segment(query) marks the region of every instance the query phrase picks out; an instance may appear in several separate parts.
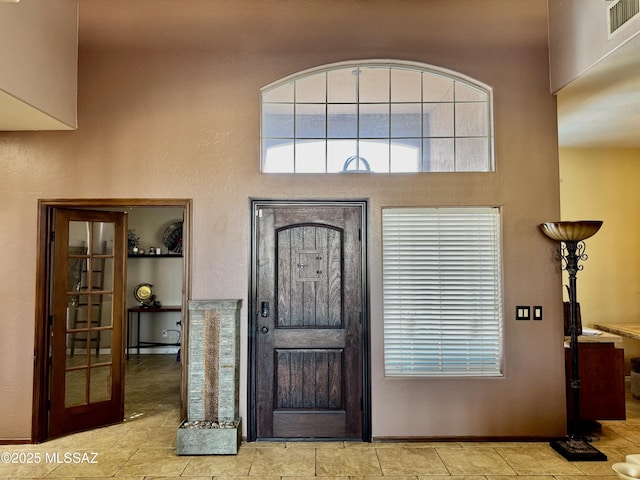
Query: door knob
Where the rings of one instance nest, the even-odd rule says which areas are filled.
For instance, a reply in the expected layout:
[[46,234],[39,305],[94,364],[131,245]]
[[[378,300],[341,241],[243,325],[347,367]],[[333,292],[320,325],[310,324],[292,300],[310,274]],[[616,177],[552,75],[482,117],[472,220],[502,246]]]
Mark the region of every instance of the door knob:
[[269,328],[267,326],[263,326],[261,327],[261,331],[263,334],[267,334],[269,332]]

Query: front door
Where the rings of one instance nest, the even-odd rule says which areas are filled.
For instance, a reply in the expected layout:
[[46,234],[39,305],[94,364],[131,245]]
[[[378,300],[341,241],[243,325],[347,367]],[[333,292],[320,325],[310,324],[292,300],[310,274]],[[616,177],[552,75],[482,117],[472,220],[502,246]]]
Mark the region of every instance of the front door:
[[123,357],[124,287],[126,263],[126,215],[120,212],[56,209],[53,252],[52,290],[51,357],[49,436],[53,437],[122,421],[124,414]]
[[364,305],[363,291],[361,227],[363,214],[361,206],[309,206],[301,205],[275,206],[263,205],[256,209],[254,264],[255,297],[253,302],[256,307],[253,329],[255,352],[255,426],[257,439],[280,438],[308,438],[363,439],[363,346],[362,321]]

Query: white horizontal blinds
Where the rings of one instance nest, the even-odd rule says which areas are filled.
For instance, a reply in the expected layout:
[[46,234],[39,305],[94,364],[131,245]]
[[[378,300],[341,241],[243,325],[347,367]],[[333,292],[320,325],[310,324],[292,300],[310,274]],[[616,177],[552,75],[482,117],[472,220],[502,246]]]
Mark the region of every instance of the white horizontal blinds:
[[435,209],[413,208],[391,208],[383,210],[383,255],[384,343],[385,375],[392,376],[501,376],[502,338],[502,296],[501,273],[500,218],[498,208],[442,208]]

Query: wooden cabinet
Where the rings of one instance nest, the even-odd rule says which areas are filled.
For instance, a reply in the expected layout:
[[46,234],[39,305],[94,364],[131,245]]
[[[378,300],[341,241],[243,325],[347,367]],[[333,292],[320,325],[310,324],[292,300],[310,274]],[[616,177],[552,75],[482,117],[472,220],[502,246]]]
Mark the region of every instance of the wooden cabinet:
[[[580,392],[580,420],[586,421],[609,420],[622,420],[626,419],[625,402],[624,353],[623,348],[616,348],[614,343],[579,343],[579,365],[581,385]],[[572,419],[572,390],[570,385],[571,375],[571,348],[565,348],[565,361],[568,420]]]

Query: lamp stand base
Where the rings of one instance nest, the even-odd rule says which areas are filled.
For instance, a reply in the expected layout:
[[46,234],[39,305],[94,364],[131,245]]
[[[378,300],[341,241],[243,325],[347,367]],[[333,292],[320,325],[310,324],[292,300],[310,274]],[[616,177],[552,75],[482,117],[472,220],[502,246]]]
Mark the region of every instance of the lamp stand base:
[[607,456],[588,443],[584,438],[576,437],[569,437],[565,438],[551,440],[550,445],[552,448],[569,461],[607,461]]

